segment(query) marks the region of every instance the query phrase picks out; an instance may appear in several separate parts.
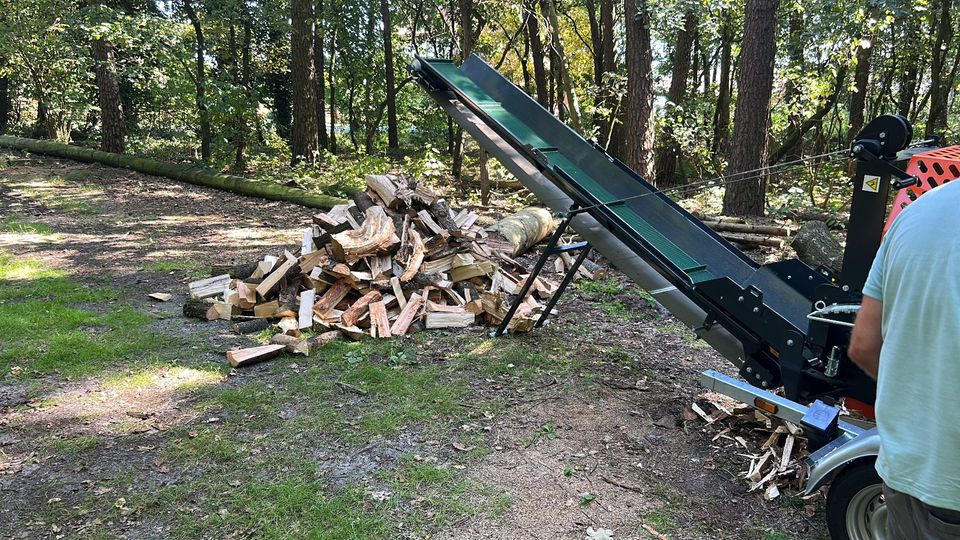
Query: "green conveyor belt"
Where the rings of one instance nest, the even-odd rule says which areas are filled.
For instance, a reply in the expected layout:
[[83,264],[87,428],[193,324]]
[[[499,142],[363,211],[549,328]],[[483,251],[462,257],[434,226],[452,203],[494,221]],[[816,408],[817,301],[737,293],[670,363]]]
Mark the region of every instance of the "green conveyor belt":
[[[590,194],[600,203],[613,201],[618,198],[605,189],[602,185],[547,142],[528,125],[505,109],[493,98],[460,71],[458,67],[450,61],[438,60],[430,60],[430,66],[457,88],[461,94],[486,113],[504,129],[508,131],[520,142],[540,150],[550,164],[560,169],[567,175],[584,191]],[[609,208],[629,227],[668,260],[687,274],[693,283],[709,280],[714,277],[703,265],[681,249],[630,207],[625,205],[614,205]]]

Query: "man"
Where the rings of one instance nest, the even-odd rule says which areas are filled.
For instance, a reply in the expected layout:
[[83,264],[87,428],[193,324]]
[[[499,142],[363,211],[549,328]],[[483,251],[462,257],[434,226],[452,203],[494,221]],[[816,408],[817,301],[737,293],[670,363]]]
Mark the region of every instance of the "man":
[[884,483],[884,496],[888,510],[888,528],[891,538],[908,540],[931,539],[960,539],[960,179],[929,191],[901,212],[887,233],[875,259],[863,291],[864,295],[847,355],[877,382],[876,416],[881,446],[876,468]]

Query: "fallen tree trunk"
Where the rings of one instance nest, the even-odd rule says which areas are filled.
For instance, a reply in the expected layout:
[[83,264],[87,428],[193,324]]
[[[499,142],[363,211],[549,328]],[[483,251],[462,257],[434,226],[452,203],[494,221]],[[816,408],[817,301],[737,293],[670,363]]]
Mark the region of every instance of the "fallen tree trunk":
[[104,152],[97,150],[48,141],[8,136],[0,136],[0,146],[61,158],[90,163],[97,163],[109,166],[128,169],[145,174],[159,176],[211,188],[219,189],[243,195],[293,203],[308,207],[327,210],[338,204],[347,203],[343,199],[268,182],[258,182],[231,175],[213,173],[184,165],[167,163],[137,156]]
[[771,225],[751,224],[704,220],[703,223],[715,231],[724,231],[738,233],[746,233],[776,236],[791,236],[791,231],[789,228],[776,225]]
[[729,241],[746,245],[756,245],[782,248],[785,243],[784,239],[780,237],[770,236],[766,236],[754,234],[738,233],[725,231],[721,231],[718,235]]
[[556,227],[553,217],[548,210],[536,207],[528,207],[512,215],[502,219],[486,230],[492,234],[487,240],[487,244],[495,250],[514,256],[520,255],[551,234]]

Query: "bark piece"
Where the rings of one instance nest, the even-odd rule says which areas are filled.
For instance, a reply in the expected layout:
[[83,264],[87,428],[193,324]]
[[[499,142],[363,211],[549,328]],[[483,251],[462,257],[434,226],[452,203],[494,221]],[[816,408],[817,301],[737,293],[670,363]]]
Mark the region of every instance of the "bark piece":
[[339,303],[352,289],[349,283],[345,280],[341,279],[328,289],[320,299],[313,305],[313,312],[322,318]]

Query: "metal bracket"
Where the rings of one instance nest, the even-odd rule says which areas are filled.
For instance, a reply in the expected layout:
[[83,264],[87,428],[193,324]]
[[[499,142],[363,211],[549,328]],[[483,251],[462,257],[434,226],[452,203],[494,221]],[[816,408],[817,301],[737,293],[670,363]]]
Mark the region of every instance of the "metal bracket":
[[551,237],[548,243],[517,296],[512,303],[500,325],[492,335],[494,337],[505,335],[512,319],[528,294],[535,281],[546,264],[550,256],[577,250],[581,251],[548,302],[544,310],[536,322],[534,327],[543,327],[549,315],[567,287],[572,281],[577,272],[591,250],[591,246],[586,242],[579,242],[563,245],[558,245],[560,239],[572,220],[580,211],[573,206]]

